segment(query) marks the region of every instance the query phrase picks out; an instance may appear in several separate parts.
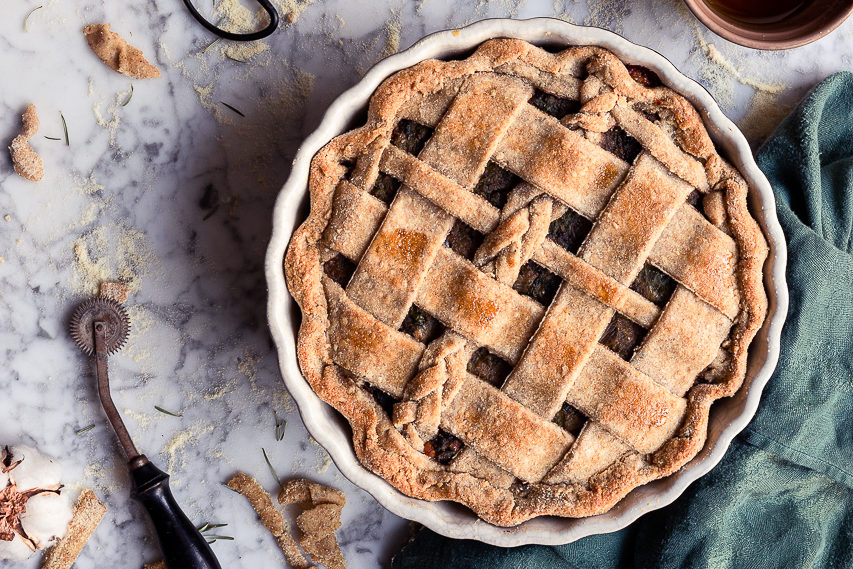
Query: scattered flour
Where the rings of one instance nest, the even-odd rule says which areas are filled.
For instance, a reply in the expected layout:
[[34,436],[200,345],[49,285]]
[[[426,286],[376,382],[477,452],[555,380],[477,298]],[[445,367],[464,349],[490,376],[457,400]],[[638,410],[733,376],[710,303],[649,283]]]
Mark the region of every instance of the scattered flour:
[[630,13],[631,7],[631,3],[623,0],[604,0],[602,1],[591,1],[587,3],[589,12],[587,17],[584,21],[584,25],[604,28],[619,33],[623,33],[623,22]]
[[138,427],[144,430],[148,429],[152,422],[153,418],[151,414],[139,412],[129,408],[125,408],[122,412],[125,416],[132,418],[136,423]]
[[[132,88],[128,86],[128,89],[115,94],[111,102],[107,104],[106,109],[107,117],[105,117],[102,111],[102,106],[106,102],[102,99],[94,102],[92,108],[97,124],[107,130],[109,134],[109,146],[115,147],[117,134],[121,121],[120,110],[132,95]],[[90,96],[94,95],[93,81],[90,78],[89,85],[89,92]]]
[[153,256],[148,248],[145,236],[142,232],[128,227],[116,225],[104,225],[96,228],[78,238],[73,245],[74,263],[74,270],[72,278],[72,287],[75,292],[90,295],[97,294],[101,282],[117,279],[125,283],[134,291],[138,290],[140,279],[153,263]]
[[753,96],[745,114],[738,122],[739,127],[750,142],[758,144],[767,138],[792,109],[793,103],[785,104],[780,101],[778,96],[762,91],[757,91]]
[[275,0],[274,2],[287,24],[293,24],[309,6],[317,0]]
[[699,35],[702,49],[710,60],[727,72],[739,82],[745,85],[752,87],[758,91],[770,94],[778,94],[784,90],[785,86],[778,84],[770,84],[745,76],[712,44],[705,42]]
[[392,12],[389,19],[384,23],[385,42],[379,57],[384,58],[399,52],[401,27],[400,12]]
[[260,389],[257,383],[257,364],[259,360],[259,356],[255,353],[251,353],[247,347],[244,351],[242,356],[238,358],[237,371],[247,378],[253,391],[258,392]]
[[234,381],[226,383],[215,386],[210,390],[203,395],[204,399],[209,401],[216,400],[221,398],[227,394],[235,391],[237,387]]
[[174,475],[178,469],[183,469],[186,464],[182,456],[186,449],[193,444],[198,442],[202,436],[211,432],[214,430],[214,426],[210,424],[205,426],[199,422],[175,434],[162,452],[167,456],[167,472]]

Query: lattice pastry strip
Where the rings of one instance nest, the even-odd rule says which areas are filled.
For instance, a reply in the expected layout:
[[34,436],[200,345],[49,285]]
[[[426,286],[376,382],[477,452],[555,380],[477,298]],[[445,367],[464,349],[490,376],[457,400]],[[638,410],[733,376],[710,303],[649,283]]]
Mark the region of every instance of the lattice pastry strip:
[[[461,62],[426,61],[387,80],[374,95],[366,126],[334,140],[312,162],[312,212],[291,242],[286,263],[288,285],[305,313],[299,343],[300,365],[315,390],[339,409],[353,425],[355,449],[363,462],[409,494],[425,498],[459,500],[493,523],[513,524],[540,514],[581,516],[604,511],[635,486],[672,472],[699,451],[712,400],[733,392],[744,378],[746,350],[767,308],[759,277],[767,246],[746,208],[744,184],[735,170],[719,158],[693,107],[669,89],[638,84],[615,56],[596,47],[575,47],[554,55],[517,40],[495,40]],[[510,288],[529,259],[563,279],[554,301],[545,307]],[[604,329],[622,313],[648,331],[629,363],[602,345]],[[489,160],[521,178],[501,210],[472,191]],[[576,255],[547,238],[549,225],[570,209],[596,222]],[[644,266],[655,266],[679,284],[663,309],[628,287]],[[498,388],[466,372],[465,361],[482,345],[516,367]],[[427,346],[397,329],[413,304],[448,328]],[[485,236],[471,263],[443,245],[457,219]],[[420,153],[392,146],[394,131],[405,117],[435,129]],[[445,431],[468,445],[449,464],[432,461],[423,455],[425,441]],[[345,290],[319,272],[319,264],[336,251],[358,265]],[[631,165],[601,147],[616,128],[643,148]],[[577,437],[550,420],[565,400],[588,419]],[[390,418],[358,390],[365,381],[397,399]],[[389,207],[369,194],[383,175],[403,184]],[[547,96],[574,99],[566,116],[552,117]],[[709,220],[684,200],[694,188],[704,193]],[[697,384],[696,378],[709,363],[715,367],[713,384]],[[347,179],[346,161],[356,165]]]

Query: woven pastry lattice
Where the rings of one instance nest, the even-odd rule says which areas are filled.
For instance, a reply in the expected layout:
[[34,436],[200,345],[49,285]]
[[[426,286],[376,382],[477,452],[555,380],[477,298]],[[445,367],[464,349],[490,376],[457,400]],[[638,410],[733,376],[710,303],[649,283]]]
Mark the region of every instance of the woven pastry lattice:
[[672,473],[702,449],[711,402],[738,390],[744,378],[748,346],[764,317],[766,301],[760,274],[767,246],[746,205],[747,186],[737,171],[719,157],[695,109],[645,70],[629,68],[607,50],[583,45],[552,53],[518,40],[492,40],[463,61],[426,61],[388,78],[372,97],[366,125],[332,140],[313,160],[310,180],[311,214],[292,239],[286,259],[287,284],[303,311],[298,353],[302,370],[317,393],[350,420],[356,452],[363,463],[410,496],[460,501],[489,522],[508,526],[537,515],[585,516],[605,511],[636,486]]

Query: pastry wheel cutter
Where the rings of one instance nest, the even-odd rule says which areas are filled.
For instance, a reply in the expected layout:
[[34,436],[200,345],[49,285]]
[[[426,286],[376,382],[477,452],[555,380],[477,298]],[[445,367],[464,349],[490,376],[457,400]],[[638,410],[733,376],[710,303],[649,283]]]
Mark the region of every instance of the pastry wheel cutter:
[[70,320],[70,334],[77,345],[87,354],[95,358],[99,396],[107,418],[111,424],[127,457],[132,486],[131,496],[144,506],[156,531],[159,544],[168,569],[222,569],[206,540],[177,504],[169,488],[169,475],[159,469],[137,450],[111,398],[108,373],[108,356],[118,351],[126,341],[130,328],[129,315],[118,302],[106,297],[99,297],[85,301],[77,307]]

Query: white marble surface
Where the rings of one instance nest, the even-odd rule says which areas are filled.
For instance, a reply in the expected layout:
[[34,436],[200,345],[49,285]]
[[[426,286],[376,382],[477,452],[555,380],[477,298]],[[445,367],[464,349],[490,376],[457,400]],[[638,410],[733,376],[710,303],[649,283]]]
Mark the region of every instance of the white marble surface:
[[[274,567],[286,565],[272,538],[259,526],[246,501],[221,486],[230,474],[241,469],[254,475],[270,490],[276,485],[260,451],[265,447],[281,478],[304,475],[344,489],[348,498],[339,537],[351,568],[385,567],[408,533],[407,524],[341,477],[323,450],[311,442],[283,386],[266,327],[262,260],[270,229],[271,206],[299,143],[318,123],[326,106],[383,55],[412,44],[427,33],[492,16],[554,16],[611,29],[664,54],[683,72],[703,83],[756,143],[808,88],[834,70],[853,69],[853,20],[816,44],[784,53],[763,53],[736,46],[709,33],[675,0],[626,2],[479,1],[459,6],[438,0],[360,2],[275,0],[301,10],[296,21],[254,47],[259,53],[247,58],[223,41],[202,52],[213,38],[191,20],[179,0],[117,1],[20,0],[7,4],[0,26],[0,132],[6,143],[18,132],[20,114],[30,101],[39,108],[42,127],[32,144],[45,159],[46,179],[32,184],[13,174],[7,153],[0,155],[0,383],[0,443],[22,442],[40,447],[63,462],[69,488],[92,487],[109,506],[109,513],[78,561],[76,567],[138,567],[159,557],[140,509],[128,499],[128,480],[115,438],[102,417],[88,363],[69,340],[65,329],[70,310],[105,278],[129,280],[134,290],[129,302],[134,327],[128,345],[110,361],[115,398],[139,447],[156,463],[170,471],[175,494],[192,520],[230,524],[219,531],[237,539],[213,544],[224,567]],[[79,29],[92,22],[106,22],[147,54],[163,73],[162,79],[135,82],[104,67],[89,51]],[[198,204],[210,184],[222,205],[212,213]],[[284,441],[276,442],[273,411],[288,421]],[[71,146],[42,136],[63,137],[60,110],[67,120]],[[155,404],[183,415],[174,418],[154,410]],[[29,19],[27,33],[22,26],[27,12],[43,4]],[[76,436],[75,431],[94,422],[96,428]],[[245,118],[229,110],[222,100],[243,111]],[[209,0],[199,0],[199,7],[212,13]],[[220,10],[238,0],[216,0]],[[35,558],[21,567],[38,567]]]

